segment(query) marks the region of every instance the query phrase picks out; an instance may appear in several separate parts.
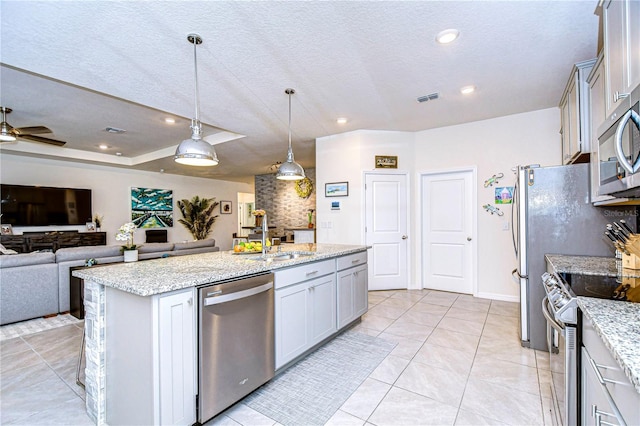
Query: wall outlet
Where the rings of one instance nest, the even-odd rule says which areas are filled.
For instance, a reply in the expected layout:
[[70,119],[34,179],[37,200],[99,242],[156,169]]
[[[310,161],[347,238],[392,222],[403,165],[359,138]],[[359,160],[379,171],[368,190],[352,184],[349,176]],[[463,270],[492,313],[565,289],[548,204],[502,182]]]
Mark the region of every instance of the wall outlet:
[[502,225],[502,230],[505,231],[509,231],[510,229],[510,225],[509,221],[505,220],[503,220]]

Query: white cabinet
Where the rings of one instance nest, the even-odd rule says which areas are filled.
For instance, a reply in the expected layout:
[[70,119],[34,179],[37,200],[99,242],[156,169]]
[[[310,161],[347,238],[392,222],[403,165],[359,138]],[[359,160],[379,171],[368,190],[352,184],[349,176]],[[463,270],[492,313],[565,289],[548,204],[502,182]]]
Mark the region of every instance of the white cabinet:
[[606,76],[605,84],[606,102],[606,115],[609,120],[615,120],[616,117],[612,117],[614,110],[623,103],[626,97],[640,82],[640,2],[636,0],[608,0],[603,3],[604,52]]
[[[102,343],[103,353],[92,354],[92,359],[104,359],[106,383],[106,410],[105,423],[112,425],[125,424],[190,425],[196,422],[196,325],[195,292],[193,288],[147,297],[143,297],[107,287],[105,301],[106,332]],[[87,369],[93,368],[92,363],[87,361]]]
[[563,164],[588,161],[590,152],[590,128],[591,124],[589,106],[589,87],[586,79],[596,61],[594,59],[575,64],[572,69],[570,77],[560,102],[561,118],[562,160]]
[[194,295],[191,289],[186,291],[158,296],[158,352],[160,424],[181,425],[193,424],[195,420],[196,371],[195,358],[195,318]]
[[364,314],[368,308],[368,284],[367,261],[367,252],[363,252],[341,257],[337,259],[337,323],[338,329],[341,329]]
[[600,183],[600,170],[598,140],[598,129],[606,120],[605,91],[605,81],[604,62],[602,53],[601,53],[587,79],[590,95],[590,113],[591,117],[590,128],[590,147],[591,151],[590,168],[591,203],[602,203],[616,198],[606,195],[598,195]]
[[640,395],[631,383],[620,366],[615,360],[595,330],[591,321],[583,315],[582,336],[583,340],[581,377],[582,419],[582,424],[621,424],[636,425],[640,424]]
[[336,282],[334,260],[303,265],[275,272],[275,307],[276,369],[280,368],[332,334],[336,332]]

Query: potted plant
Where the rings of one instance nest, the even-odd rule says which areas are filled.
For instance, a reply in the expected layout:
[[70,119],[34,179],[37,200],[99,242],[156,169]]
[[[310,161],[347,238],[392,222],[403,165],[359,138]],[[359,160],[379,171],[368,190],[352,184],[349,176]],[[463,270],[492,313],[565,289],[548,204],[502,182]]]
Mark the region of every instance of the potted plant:
[[190,200],[185,199],[176,201],[183,218],[178,221],[189,230],[195,240],[202,240],[207,238],[218,215],[213,216],[213,211],[220,204],[213,198],[208,199],[195,196]]
[[126,243],[120,247],[123,253],[125,262],[132,262],[138,260],[138,254],[137,245],[133,241],[136,226],[133,222],[129,222],[124,224],[118,229],[118,233],[116,235],[116,240],[125,242]]

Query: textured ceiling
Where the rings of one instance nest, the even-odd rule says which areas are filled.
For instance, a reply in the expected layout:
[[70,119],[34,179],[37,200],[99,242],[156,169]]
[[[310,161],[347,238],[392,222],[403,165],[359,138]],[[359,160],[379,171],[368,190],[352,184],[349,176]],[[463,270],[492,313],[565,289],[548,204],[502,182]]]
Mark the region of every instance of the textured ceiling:
[[[14,110],[7,120],[13,127],[47,125],[54,133],[44,136],[68,141],[64,149],[25,142],[2,145],[3,151],[112,164],[119,166],[220,179],[246,180],[248,176],[265,173],[271,164],[286,159],[288,103],[284,90],[289,86],[297,89],[292,101],[293,152],[304,167],[314,167],[314,138],[359,129],[417,131],[557,106],[573,63],[595,57],[598,27],[595,1],[490,1],[335,2],[119,1],[0,1],[1,26],[1,104]],[[205,169],[176,165],[171,158],[176,144],[190,136],[189,121],[194,114],[193,79],[193,47],[185,38],[191,32],[199,33],[205,42],[197,48],[202,121],[208,125],[204,135],[216,134],[223,139],[230,136],[220,129],[246,136],[216,146],[221,165]],[[452,45],[438,45],[434,35],[446,28],[457,28],[462,35]],[[418,104],[416,97],[437,92],[440,99]],[[460,87],[472,84],[479,89],[471,96],[460,95]],[[108,126],[128,129],[125,135],[106,134],[103,129]],[[178,120],[171,129],[161,120],[167,113]],[[112,148],[97,155],[99,142],[105,142]],[[350,119],[346,125],[336,124],[337,116]]]

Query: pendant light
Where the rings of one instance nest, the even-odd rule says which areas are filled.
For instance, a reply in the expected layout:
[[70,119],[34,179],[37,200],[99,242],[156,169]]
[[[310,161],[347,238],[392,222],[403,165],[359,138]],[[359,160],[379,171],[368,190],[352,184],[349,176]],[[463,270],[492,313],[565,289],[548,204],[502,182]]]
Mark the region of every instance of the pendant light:
[[290,88],[289,88],[284,91],[289,97],[289,121],[287,161],[280,165],[276,178],[282,180],[300,180],[305,178],[305,173],[303,168],[299,164],[295,162],[291,142],[291,95],[295,94],[295,90]]
[[202,38],[197,34],[189,34],[187,37],[188,41],[193,44],[194,48],[195,87],[195,117],[191,122],[191,126],[192,133],[191,138],[181,142],[178,147],[175,154],[174,159],[177,163],[194,166],[216,166],[219,162],[216,153],[212,145],[202,139],[202,126],[199,117],[199,99],[197,69],[197,62],[196,49],[197,45],[202,43]]

